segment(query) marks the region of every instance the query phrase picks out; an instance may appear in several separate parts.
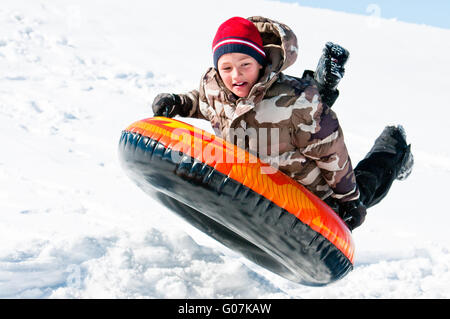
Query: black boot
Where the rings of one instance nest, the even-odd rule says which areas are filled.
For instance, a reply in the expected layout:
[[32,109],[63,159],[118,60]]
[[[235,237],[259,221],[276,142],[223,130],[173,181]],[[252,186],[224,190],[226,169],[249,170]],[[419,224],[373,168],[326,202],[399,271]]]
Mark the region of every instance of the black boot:
[[411,145],[407,145],[405,132],[402,126],[387,126],[376,140],[372,148],[363,160],[358,163],[354,170],[362,202],[368,208],[373,206],[380,202],[387,194],[394,180],[405,180],[411,173],[414,162],[413,156],[411,152]]
[[411,150],[411,145],[406,143],[406,134],[404,128],[400,125],[396,126],[387,126],[382,133],[376,140],[374,145],[366,157],[367,158],[372,154],[378,152],[383,152],[396,155],[397,161],[394,166],[396,179],[400,180],[404,180],[411,174],[414,163],[414,159]]

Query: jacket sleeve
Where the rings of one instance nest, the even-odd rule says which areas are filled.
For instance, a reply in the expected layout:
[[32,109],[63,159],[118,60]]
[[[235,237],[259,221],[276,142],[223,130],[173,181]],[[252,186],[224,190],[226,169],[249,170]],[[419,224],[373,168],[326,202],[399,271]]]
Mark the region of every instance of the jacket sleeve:
[[188,117],[209,120],[208,112],[207,111],[208,101],[205,92],[204,86],[204,82],[210,69],[202,76],[198,90],[193,90],[187,93],[183,94],[179,94],[182,104],[183,110],[180,115],[184,117]]
[[342,202],[359,199],[359,190],[356,183],[355,175],[349,155],[344,140],[344,136],[336,115],[327,105],[321,102],[320,97],[316,88],[313,87],[307,90],[306,96],[309,96],[311,101],[316,103],[312,108],[310,119],[306,119],[307,124],[303,126],[305,128],[297,133],[303,135],[295,139],[304,141],[301,149],[304,156],[315,161],[316,165],[320,169],[320,173],[333,191],[332,197]]
[[180,100],[181,98],[182,108],[182,112],[180,115],[184,117],[197,118],[202,119],[206,119],[204,115],[202,113],[200,109],[200,98],[201,98],[200,94],[198,90],[193,90],[189,92],[184,94],[179,94]]

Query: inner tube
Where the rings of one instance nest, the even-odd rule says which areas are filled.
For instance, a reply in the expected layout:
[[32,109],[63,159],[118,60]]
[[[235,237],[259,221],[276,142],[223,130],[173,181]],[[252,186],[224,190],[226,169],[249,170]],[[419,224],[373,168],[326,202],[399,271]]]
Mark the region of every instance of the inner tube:
[[280,171],[265,163],[253,155],[218,137],[180,121],[163,117],[155,117],[135,122],[122,131],[118,151],[121,165],[131,179],[146,193],[182,217],[191,224],[231,249],[240,253],[253,262],[293,282],[313,286],[323,286],[343,278],[353,269],[354,245],[350,231],[332,209],[304,187]]

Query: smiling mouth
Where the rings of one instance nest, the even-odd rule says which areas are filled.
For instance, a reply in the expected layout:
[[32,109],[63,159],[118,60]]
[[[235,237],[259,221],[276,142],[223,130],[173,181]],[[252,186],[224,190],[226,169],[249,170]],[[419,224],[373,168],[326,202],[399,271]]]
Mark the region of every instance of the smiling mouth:
[[236,87],[242,87],[246,85],[248,83],[246,82],[236,82],[238,83],[234,83],[233,86]]

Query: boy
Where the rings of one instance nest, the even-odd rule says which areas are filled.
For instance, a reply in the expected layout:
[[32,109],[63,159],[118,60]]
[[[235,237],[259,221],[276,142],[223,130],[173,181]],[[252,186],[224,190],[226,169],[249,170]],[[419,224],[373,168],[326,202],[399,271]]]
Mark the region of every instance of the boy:
[[[251,17],[247,19],[235,17],[226,21],[219,27],[212,45],[214,68],[209,68],[203,77],[199,89],[185,94],[159,94],[152,104],[154,115],[172,117],[176,115],[205,119],[210,121],[217,135],[237,145],[236,137],[232,133],[238,131],[255,131],[255,135],[245,136],[244,147],[259,155],[268,154],[267,160],[276,157],[280,169],[322,199],[335,210],[352,230],[361,225],[365,221],[366,207],[372,206],[385,196],[394,179],[408,177],[412,167],[412,156],[403,131],[398,127],[387,127],[365,159],[354,170],[344,142],[343,134],[336,115],[330,107],[339,95],[336,87],[344,72],[344,65],[348,57],[348,51],[338,46],[328,42],[316,72],[306,71],[302,79],[285,75],[282,71],[294,63],[297,57],[298,48],[296,36],[287,25],[262,17]],[[277,129],[277,140],[268,140],[263,145],[260,140],[263,130]]]

